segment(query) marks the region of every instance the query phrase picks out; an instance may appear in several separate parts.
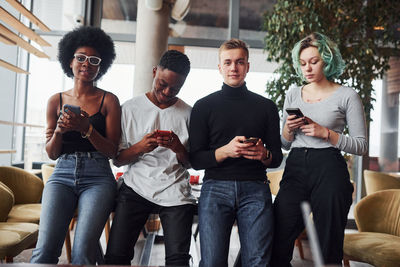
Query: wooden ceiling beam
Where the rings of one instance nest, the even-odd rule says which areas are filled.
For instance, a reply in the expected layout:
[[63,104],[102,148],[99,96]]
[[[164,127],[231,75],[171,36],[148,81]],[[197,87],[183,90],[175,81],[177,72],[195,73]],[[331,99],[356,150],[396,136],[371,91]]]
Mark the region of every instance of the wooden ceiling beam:
[[18,73],[29,74],[30,74],[30,73],[20,68],[5,61],[1,59],[0,60],[0,66],[4,67],[10,70]]
[[34,24],[38,26],[42,31],[46,31],[47,32],[52,31],[48,27],[27,9],[22,4],[15,0],[6,0],[7,2],[22,14],[26,17]]
[[14,122],[8,121],[0,120],[0,124],[5,125],[20,126],[27,127],[44,128],[44,126],[40,125],[31,124],[23,123]]
[[42,46],[51,46],[51,45],[36,33],[29,28],[12,15],[4,9],[5,8],[0,7],[0,19],[17,30],[22,34],[26,36],[31,40],[36,42],[37,43]]
[[0,34],[4,35],[5,36],[9,39],[13,41],[19,46],[22,48],[35,55],[42,58],[51,58],[43,52],[34,47],[30,44],[1,24],[0,25]]
[[10,149],[0,149],[0,154],[5,154],[16,153],[16,150]]
[[5,36],[1,34],[0,35],[0,41],[8,45],[16,45],[16,43],[9,39]]

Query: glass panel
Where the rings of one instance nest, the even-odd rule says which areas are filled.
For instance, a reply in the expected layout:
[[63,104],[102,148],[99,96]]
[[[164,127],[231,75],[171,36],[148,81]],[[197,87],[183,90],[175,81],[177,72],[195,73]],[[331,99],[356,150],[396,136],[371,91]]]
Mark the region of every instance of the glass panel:
[[[69,31],[76,27],[76,26],[83,25],[84,17],[84,12],[85,0],[56,0],[58,1],[50,0],[33,0],[33,14],[37,17],[47,26],[53,31]],[[39,28],[35,25],[33,25],[34,30]]]
[[29,70],[30,74],[28,82],[28,91],[27,106],[26,123],[43,126],[43,128],[29,127],[26,128],[25,137],[25,162],[42,161],[50,161],[45,150],[45,138],[46,116],[47,100],[54,94],[68,89],[72,87],[72,79],[66,77],[64,74],[58,61],[44,59],[33,56],[30,59],[30,66]]
[[379,157],[380,145],[381,124],[382,94],[382,80],[377,80],[373,82],[374,92],[372,96],[376,100],[373,104],[373,110],[371,110],[371,118],[372,120],[370,124],[369,141],[369,157]]
[[133,97],[134,75],[134,71],[135,67],[131,64],[122,64],[114,63],[105,75],[98,81],[97,86],[107,91],[111,92],[117,96],[121,105],[125,102]]
[[171,33],[173,37],[197,38],[214,39],[224,39],[228,36],[229,16],[229,1],[225,0],[197,0],[195,1],[191,1],[191,6],[187,15],[181,22],[177,22],[171,19]]
[[262,40],[265,36],[265,32],[261,32],[262,27],[263,23],[263,17],[264,13],[268,10],[272,10],[273,6],[276,2],[276,0],[251,1],[244,1],[240,1],[239,22],[239,36],[241,39],[252,40]]
[[136,34],[136,27],[137,5],[137,0],[108,0],[103,2],[102,17],[101,24],[101,28],[109,33],[135,34]]
[[[227,37],[229,1],[225,0],[216,0],[212,1],[208,0],[198,0],[194,1],[191,1],[191,6],[188,13],[182,21],[176,21],[171,18],[170,29],[171,27],[171,37],[197,38],[214,39],[224,39]],[[104,30],[110,33],[115,33],[136,34],[136,28],[137,0],[130,1],[128,0],[108,0],[103,2],[103,16],[101,26]]]
[[133,97],[134,76],[135,66],[134,67],[135,44],[128,42],[115,42],[116,58],[113,64],[106,74],[96,83],[98,87],[111,92],[115,94],[118,98],[121,104]]

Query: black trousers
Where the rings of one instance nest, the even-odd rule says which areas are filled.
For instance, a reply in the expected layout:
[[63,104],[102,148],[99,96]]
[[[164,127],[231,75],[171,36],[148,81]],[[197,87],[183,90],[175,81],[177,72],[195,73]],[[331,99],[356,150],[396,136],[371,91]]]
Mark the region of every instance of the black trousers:
[[123,183],[120,189],[117,201],[117,204],[111,230],[105,258],[106,264],[119,265],[130,265],[134,255],[134,247],[141,231],[147,221],[149,214],[153,213],[155,210],[159,212],[160,219],[163,227],[166,259],[165,260],[165,265],[176,266],[188,266],[190,258],[189,252],[191,237],[191,231],[195,206],[190,204],[177,206],[165,207],[157,205],[143,198]]
[[272,260],[272,266],[280,267],[291,266],[290,262],[292,258],[295,240],[304,229],[304,224],[300,206],[301,201],[310,202],[314,220],[325,264],[342,264],[344,231],[347,221],[347,217],[352,201],[353,186],[350,181],[346,163],[339,150],[332,148],[319,149],[301,148],[294,148],[289,154],[278,194],[274,203],[274,209],[275,227]]

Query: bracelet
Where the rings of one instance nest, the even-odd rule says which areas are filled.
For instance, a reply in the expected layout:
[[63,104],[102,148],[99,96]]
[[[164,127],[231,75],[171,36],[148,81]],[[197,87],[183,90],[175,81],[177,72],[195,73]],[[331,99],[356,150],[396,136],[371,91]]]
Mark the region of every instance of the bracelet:
[[85,138],[89,138],[91,135],[93,131],[93,125],[91,124],[89,124],[89,128],[87,132],[85,133],[87,134],[82,134],[81,132],[81,137],[87,139]]
[[327,128],[326,128],[328,132],[327,138],[324,140],[328,142],[330,141],[330,130]]

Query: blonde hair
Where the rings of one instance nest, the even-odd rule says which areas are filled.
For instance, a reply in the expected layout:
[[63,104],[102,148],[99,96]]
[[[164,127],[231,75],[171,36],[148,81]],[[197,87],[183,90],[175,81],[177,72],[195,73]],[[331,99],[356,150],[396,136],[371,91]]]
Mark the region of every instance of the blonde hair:
[[249,53],[247,44],[243,41],[239,39],[234,38],[224,42],[219,48],[219,56],[220,56],[222,51],[233,49],[243,49],[245,52],[247,59],[249,58]]

